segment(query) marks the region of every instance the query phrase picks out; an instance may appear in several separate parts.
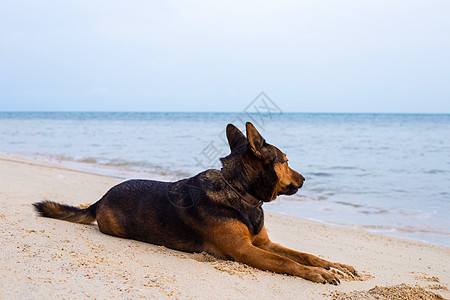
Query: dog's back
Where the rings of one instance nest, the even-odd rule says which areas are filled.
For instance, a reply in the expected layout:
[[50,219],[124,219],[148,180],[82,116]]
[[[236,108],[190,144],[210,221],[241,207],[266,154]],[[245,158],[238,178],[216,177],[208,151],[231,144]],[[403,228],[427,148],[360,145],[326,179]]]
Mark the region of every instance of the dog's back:
[[134,239],[185,251],[199,251],[204,243],[195,227],[194,220],[196,207],[192,203],[192,199],[189,195],[189,188],[186,184],[187,180],[171,183],[146,180],[132,180],[123,183],[111,189],[103,198],[97,207],[97,221],[102,232]]
[[149,180],[129,180],[113,187],[97,202],[86,209],[82,209],[49,201],[40,202],[33,205],[42,216],[60,219],[68,221],[87,224],[96,221],[101,232],[112,235],[134,239],[181,250],[194,251],[201,249],[202,243],[200,236],[192,227],[189,216],[193,214],[192,197],[182,197],[190,192],[185,183],[187,179],[174,183]]

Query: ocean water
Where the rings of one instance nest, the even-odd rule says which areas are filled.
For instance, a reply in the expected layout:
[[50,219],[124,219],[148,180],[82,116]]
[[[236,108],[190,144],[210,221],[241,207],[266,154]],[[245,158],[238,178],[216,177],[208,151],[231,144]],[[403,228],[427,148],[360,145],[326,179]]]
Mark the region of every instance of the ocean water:
[[73,167],[125,178],[137,177],[175,180],[194,175],[207,168],[220,168],[219,157],[229,154],[224,127],[230,122],[242,129],[245,121],[252,121],[266,140],[286,153],[291,167],[303,174],[306,179],[304,187],[294,196],[280,198],[263,206],[267,210],[308,218],[338,225],[360,226],[370,231],[450,246],[450,115],[339,114],[285,114],[189,113],[0,113],[0,152],[65,164]]

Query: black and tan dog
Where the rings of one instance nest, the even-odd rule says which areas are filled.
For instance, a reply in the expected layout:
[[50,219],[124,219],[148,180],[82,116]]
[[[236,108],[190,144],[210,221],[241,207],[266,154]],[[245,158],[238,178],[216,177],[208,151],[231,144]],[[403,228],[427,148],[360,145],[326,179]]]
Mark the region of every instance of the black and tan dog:
[[193,177],[175,182],[163,182],[148,180],[130,180],[117,185],[110,189],[99,201],[87,208],[83,209],[48,201],[33,204],[41,216],[88,224],[97,221],[100,231],[107,234],[151,243],[189,252],[198,252],[207,251],[225,259],[232,259],[260,269],[295,275],[316,282],[338,284],[340,280],[328,269],[333,268],[346,272],[357,274],[353,267],[324,260],[312,255],[291,250],[270,241],[264,226],[262,203],[272,201],[279,195],[293,195],[304,183],[304,177],[288,166],[286,156],[276,147],[267,143],[251,123],[246,123],[247,138],[232,123],[227,126],[226,132],[231,154],[221,159],[223,166],[222,170],[207,170]]

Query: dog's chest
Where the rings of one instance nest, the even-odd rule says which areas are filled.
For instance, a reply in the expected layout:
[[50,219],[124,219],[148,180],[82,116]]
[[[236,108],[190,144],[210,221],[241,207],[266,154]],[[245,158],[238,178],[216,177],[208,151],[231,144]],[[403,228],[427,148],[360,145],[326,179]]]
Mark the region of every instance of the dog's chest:
[[251,208],[247,210],[247,212],[246,216],[243,216],[244,222],[244,223],[252,234],[257,235],[262,229],[264,225],[264,214],[262,208]]

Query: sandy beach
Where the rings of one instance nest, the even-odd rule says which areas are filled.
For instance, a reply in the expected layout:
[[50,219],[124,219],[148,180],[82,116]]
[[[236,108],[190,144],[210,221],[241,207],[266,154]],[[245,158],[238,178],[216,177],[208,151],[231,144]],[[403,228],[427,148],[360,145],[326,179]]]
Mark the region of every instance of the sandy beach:
[[96,202],[110,187],[122,181],[116,178],[102,176],[51,164],[3,155],[0,159],[0,248],[1,255],[0,274],[0,299],[42,299],[125,298],[236,299],[272,298],[281,299],[378,299],[401,299],[402,294],[407,299],[429,299],[450,298],[448,287],[450,282],[450,248],[373,234],[356,227],[338,227],[298,218],[266,212],[266,226],[273,241],[297,250],[314,254],[328,260],[353,265],[361,275],[358,279],[341,276],[341,286],[316,284],[300,278],[258,270],[235,262],[219,260],[205,253],[193,254],[181,252],[150,244],[103,235],[95,225],[82,225],[52,219],[37,217],[31,206],[33,202],[45,199],[76,206]]

